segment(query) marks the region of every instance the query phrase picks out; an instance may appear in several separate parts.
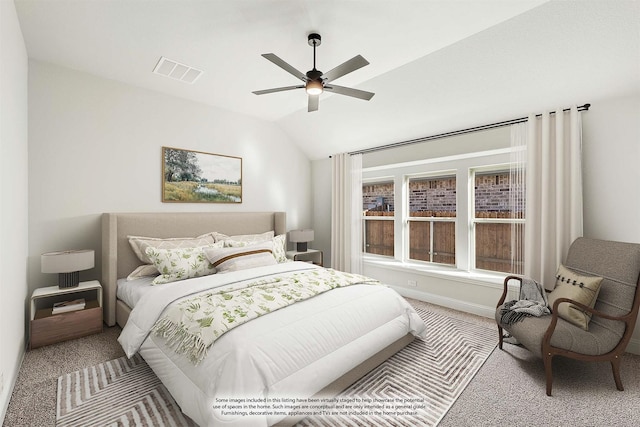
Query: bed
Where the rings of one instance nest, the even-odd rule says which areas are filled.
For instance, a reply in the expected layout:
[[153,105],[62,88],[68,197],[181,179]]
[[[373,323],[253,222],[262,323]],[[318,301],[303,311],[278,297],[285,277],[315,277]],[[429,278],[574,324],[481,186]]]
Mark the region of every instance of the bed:
[[290,416],[267,411],[249,416],[242,411],[224,411],[215,403],[229,397],[253,399],[278,397],[295,399],[334,396],[408,344],[417,336],[425,337],[424,323],[406,301],[384,285],[355,284],[331,290],[256,318],[224,333],[196,363],[184,354],[179,354],[163,337],[148,330],[169,309],[164,306],[185,296],[181,294],[198,295],[210,287],[264,280],[339,273],[303,262],[285,262],[154,286],[142,280],[139,285],[146,290],[130,298],[117,288],[141,263],[131,247],[128,236],[146,236],[158,238],[191,237],[215,232],[230,236],[273,232],[275,236],[286,234],[286,218],[284,212],[234,212],[230,213],[104,213],[102,220],[102,283],[104,290],[104,320],[110,326],[117,324],[123,328],[120,341],[128,355],[139,352],[173,396],[185,414],[202,426],[255,426],[292,425],[305,415]]

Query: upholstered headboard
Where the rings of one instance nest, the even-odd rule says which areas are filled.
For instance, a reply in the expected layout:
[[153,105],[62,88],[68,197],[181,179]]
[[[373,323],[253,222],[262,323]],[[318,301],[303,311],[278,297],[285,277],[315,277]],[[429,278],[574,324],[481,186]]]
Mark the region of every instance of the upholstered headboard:
[[103,313],[104,320],[110,327],[116,324],[116,279],[128,276],[140,263],[129,244],[127,236],[131,235],[163,238],[174,237],[193,237],[214,231],[229,235],[261,233],[272,230],[278,235],[286,233],[286,213],[282,212],[186,212],[182,213],[104,213],[102,217],[102,279],[104,308]]

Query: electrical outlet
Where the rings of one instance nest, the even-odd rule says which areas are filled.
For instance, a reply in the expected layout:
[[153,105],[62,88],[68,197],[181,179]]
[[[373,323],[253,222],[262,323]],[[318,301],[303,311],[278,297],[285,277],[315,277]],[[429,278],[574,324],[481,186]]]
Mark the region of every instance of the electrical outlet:
[[413,280],[408,280],[408,286],[413,287],[417,287],[417,281]]

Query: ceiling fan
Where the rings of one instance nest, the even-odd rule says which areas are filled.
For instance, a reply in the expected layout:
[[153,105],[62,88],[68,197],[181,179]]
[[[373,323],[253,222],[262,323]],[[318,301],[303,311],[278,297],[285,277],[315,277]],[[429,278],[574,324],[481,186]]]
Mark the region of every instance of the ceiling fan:
[[308,95],[308,112],[310,112],[318,110],[319,100],[319,95],[324,91],[353,97],[369,101],[374,95],[374,93],[332,84],[331,82],[370,63],[360,55],[358,55],[325,73],[316,69],[316,47],[321,44],[321,36],[315,32],[308,35],[308,44],[313,47],[313,69],[309,71],[305,74],[296,69],[273,53],[262,54],[262,56],[273,63],[304,82],[303,85],[290,86],[256,91],[252,92],[257,95],[261,95],[271,93],[304,88]]

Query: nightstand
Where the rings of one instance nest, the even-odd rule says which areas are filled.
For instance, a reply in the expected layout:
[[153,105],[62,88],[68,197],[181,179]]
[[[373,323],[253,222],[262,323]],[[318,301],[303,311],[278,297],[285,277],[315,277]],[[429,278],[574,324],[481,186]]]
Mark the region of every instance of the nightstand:
[[[34,290],[31,297],[30,314],[30,345],[31,349],[101,332],[103,327],[102,302],[102,288],[99,282],[94,280],[80,283],[77,287],[67,288],[61,288],[54,286],[39,288]],[[52,307],[55,302],[85,297],[86,305],[84,309],[52,315]]]
[[310,262],[316,265],[323,266],[323,253],[321,250],[309,249],[305,252],[291,251],[287,251],[286,254],[287,258],[291,259],[295,261],[303,261]]

